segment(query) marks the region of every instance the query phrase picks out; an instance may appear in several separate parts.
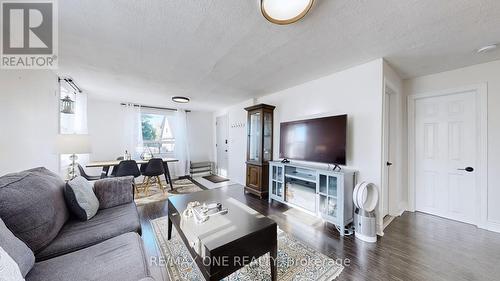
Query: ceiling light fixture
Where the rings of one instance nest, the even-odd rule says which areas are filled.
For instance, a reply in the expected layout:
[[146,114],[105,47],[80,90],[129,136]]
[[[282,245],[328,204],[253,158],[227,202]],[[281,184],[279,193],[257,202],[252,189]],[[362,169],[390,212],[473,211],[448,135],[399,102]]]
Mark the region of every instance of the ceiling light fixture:
[[172,96],[172,101],[179,103],[187,103],[191,100],[189,98],[180,96],[174,96],[173,98]]
[[70,95],[66,95],[63,99],[60,100],[60,112],[66,114],[73,114],[75,113],[74,110],[75,105],[74,104],[75,102],[68,96]]
[[288,0],[261,0],[261,11],[263,16],[269,21],[276,24],[283,25],[290,24],[296,22],[304,17],[308,13],[312,6],[315,0],[296,0],[292,1]]
[[481,54],[490,52],[496,49],[497,49],[498,45],[496,44],[492,44],[490,45],[489,45],[479,48],[477,51],[478,54]]

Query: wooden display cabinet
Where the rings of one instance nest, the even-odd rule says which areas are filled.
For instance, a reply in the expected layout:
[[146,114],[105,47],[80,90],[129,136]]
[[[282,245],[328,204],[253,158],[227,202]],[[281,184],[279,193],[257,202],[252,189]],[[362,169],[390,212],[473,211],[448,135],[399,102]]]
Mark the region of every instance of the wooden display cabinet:
[[273,114],[275,106],[263,104],[258,104],[244,109],[248,112],[247,130],[248,128],[246,172],[246,184],[245,191],[256,195],[262,198],[266,197],[269,192],[269,163],[272,159],[273,151]]

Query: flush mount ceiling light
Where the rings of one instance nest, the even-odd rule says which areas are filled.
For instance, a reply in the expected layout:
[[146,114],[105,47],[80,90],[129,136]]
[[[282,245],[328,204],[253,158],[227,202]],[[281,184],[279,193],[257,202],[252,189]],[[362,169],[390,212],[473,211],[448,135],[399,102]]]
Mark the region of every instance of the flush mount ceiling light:
[[489,45],[479,48],[476,52],[479,54],[487,53],[492,51],[496,49],[497,49],[498,45],[496,44],[491,44],[493,45]]
[[187,103],[191,100],[189,98],[180,96],[174,96],[173,98],[172,96],[172,101],[179,103]]
[[264,17],[269,21],[276,24],[284,25],[293,23],[303,18],[308,12],[311,8],[315,0],[261,0],[261,11]]

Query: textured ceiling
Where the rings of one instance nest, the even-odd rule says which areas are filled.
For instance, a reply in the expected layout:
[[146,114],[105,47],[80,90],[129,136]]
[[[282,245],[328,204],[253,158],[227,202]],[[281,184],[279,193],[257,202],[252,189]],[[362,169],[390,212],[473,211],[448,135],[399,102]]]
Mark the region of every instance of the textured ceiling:
[[260,15],[258,0],[159,0],[137,1],[107,0],[59,1],[60,74],[70,75],[92,96],[120,101],[128,101],[160,106],[173,106],[169,99],[174,95],[185,95],[193,99],[186,108],[212,110],[299,84],[359,64],[383,57],[405,78],[438,72],[483,62],[500,59],[500,51],[482,55],[475,54],[473,49],[500,41],[500,0],[317,0],[311,12],[300,22],[286,26],[272,25]]

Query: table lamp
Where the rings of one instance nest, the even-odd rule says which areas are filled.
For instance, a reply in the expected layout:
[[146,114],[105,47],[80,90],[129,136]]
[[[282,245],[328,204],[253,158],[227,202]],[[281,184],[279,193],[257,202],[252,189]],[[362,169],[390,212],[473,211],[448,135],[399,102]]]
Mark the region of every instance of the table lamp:
[[78,158],[76,154],[83,154],[91,152],[91,148],[89,135],[85,134],[59,134],[56,139],[56,149],[59,154],[70,154],[69,160],[70,158],[71,163],[68,169],[68,176],[70,180],[76,177],[76,173],[75,173],[77,166],[77,162],[76,162]]

